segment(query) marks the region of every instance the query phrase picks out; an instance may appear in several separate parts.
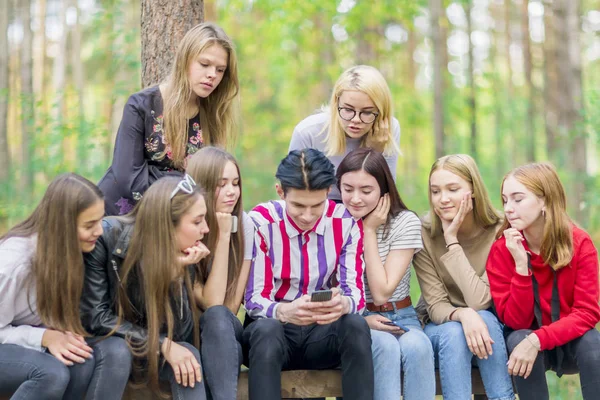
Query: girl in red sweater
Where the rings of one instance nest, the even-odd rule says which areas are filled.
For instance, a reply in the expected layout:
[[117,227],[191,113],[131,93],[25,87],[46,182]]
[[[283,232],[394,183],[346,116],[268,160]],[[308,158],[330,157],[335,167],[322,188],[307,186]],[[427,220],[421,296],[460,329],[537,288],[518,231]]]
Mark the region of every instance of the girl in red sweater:
[[600,320],[598,269],[598,255],[590,236],[571,221],[566,212],[566,197],[564,189],[553,166],[547,163],[534,163],[516,168],[505,176],[502,186],[502,197],[506,219],[490,252],[486,267],[492,295],[500,320],[506,324],[507,345],[510,355],[507,371],[514,376],[520,399],[549,399],[545,371],[552,369],[560,376],[564,373],[580,373],[580,380],[584,399],[596,398],[600,392],[600,333],[594,327]]

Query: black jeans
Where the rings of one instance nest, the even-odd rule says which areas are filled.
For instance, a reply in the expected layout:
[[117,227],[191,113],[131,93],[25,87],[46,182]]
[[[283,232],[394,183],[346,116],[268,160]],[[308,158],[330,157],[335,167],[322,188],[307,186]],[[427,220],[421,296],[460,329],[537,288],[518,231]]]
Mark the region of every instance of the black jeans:
[[249,396],[251,400],[272,400],[281,399],[281,370],[310,369],[314,370],[335,368],[341,366],[343,391],[345,400],[373,400],[374,385],[370,330],[364,318],[356,314],[349,314],[328,325],[319,325],[299,326],[291,324],[285,324],[273,319],[258,319],[246,327],[243,334],[243,343],[245,364],[249,366]]
[[206,380],[207,398],[211,400],[232,400],[237,398],[237,385],[239,372],[242,361],[242,353],[241,344],[243,328],[241,323],[233,313],[225,306],[218,305],[209,308],[203,313],[200,319],[202,344],[201,349],[201,354],[204,376]]
[[[580,337],[566,344],[566,350],[564,354],[563,369],[565,374],[572,374],[579,373],[583,398],[586,400],[597,399],[600,392],[600,333],[596,329],[592,329]],[[539,353],[530,376],[526,379],[519,377],[514,377],[520,400],[548,400],[549,396],[545,372],[550,369],[556,369],[556,359],[551,349]],[[506,341],[509,354],[532,330],[526,329],[515,331],[509,334]]]

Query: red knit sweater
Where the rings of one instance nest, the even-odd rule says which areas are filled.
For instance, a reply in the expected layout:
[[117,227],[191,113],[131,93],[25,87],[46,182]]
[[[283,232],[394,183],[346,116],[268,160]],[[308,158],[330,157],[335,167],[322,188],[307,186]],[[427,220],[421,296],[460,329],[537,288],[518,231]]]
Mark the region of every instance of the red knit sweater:
[[[531,265],[538,284],[542,317],[542,327],[534,332],[539,337],[542,350],[547,350],[567,343],[581,336],[594,327],[600,321],[598,253],[589,235],[578,227],[573,227],[573,241],[574,253],[570,264],[557,271],[558,287],[560,302],[560,319],[552,324],[551,319],[551,303],[553,276],[551,268],[545,264],[541,256],[531,252],[524,241],[524,248],[531,253]],[[523,276],[517,273],[514,260],[505,244],[505,239],[503,236],[493,244],[489,254],[486,267],[493,299],[500,320],[514,330],[531,328],[534,321],[534,295],[531,275]]]

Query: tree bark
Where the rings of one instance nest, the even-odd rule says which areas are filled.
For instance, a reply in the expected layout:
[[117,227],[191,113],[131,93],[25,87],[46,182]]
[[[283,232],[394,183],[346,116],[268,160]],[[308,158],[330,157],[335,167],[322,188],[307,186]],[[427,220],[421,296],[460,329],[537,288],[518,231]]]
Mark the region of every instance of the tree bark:
[[142,49],[141,53],[142,65],[142,87],[148,87],[162,82],[170,72],[177,48],[180,41],[187,31],[204,20],[203,0],[141,0],[141,41]]
[[58,41],[58,51],[54,59],[53,72],[53,89],[56,96],[55,104],[53,112],[53,121],[59,125],[63,122],[65,90],[66,70],[67,48],[67,35],[68,29],[66,19],[66,7],[65,0],[58,0],[59,10],[59,19],[61,26],[61,35]]
[[536,90],[532,80],[532,60],[530,39],[529,15],[528,10],[529,0],[522,0],[521,22],[522,32],[522,43],[524,66],[525,77],[527,88],[527,105],[526,124],[527,128],[526,141],[526,158],[528,162],[533,162],[536,158],[536,138],[535,113]]
[[477,160],[477,123],[476,92],[474,76],[474,58],[473,45],[471,40],[472,28],[471,13],[472,1],[470,0],[465,5],[465,11],[467,23],[467,31],[469,40],[468,61],[468,76],[469,88],[468,103],[471,111],[470,116],[470,129],[471,135],[470,146],[471,156]]
[[571,196],[572,206],[576,221],[583,223],[587,212],[584,202],[585,196],[585,183],[587,175],[587,163],[586,140],[581,115],[583,109],[581,53],[581,47],[579,39],[580,31],[580,0],[554,0],[554,11],[556,18],[556,54],[557,58],[559,90],[561,94],[559,98],[559,130],[562,136],[569,139],[569,159],[568,163],[572,178],[568,183],[567,188]]
[[444,120],[444,74],[448,64],[444,63],[446,51],[446,45],[445,34],[441,24],[441,20],[444,16],[443,0],[429,0],[430,10],[430,22],[434,56],[433,71],[433,78],[434,100],[433,114],[435,143],[435,154],[436,158],[442,157],[445,153]]
[[35,125],[35,116],[34,109],[35,97],[33,89],[33,54],[32,50],[33,38],[33,34],[31,28],[31,0],[21,0],[20,6],[21,20],[24,32],[21,50],[21,62],[20,66],[21,72],[21,124],[22,128],[21,149],[21,187],[24,195],[28,194],[32,188],[33,178],[33,169],[31,163],[31,155],[32,151],[31,144],[34,135]]
[[8,38],[7,33],[8,27],[9,1],[0,1],[0,165],[3,165],[0,169],[0,182],[6,182],[10,174],[11,164],[10,155],[8,147],[8,108],[9,86],[9,59]]
[[562,164],[562,158],[559,154],[559,133],[557,129],[559,116],[558,103],[559,94],[556,49],[556,42],[555,21],[554,14],[552,10],[552,0],[544,0],[544,29],[545,35],[543,47],[544,55],[544,118],[546,137],[546,147],[548,158],[552,160],[560,167]]
[[38,14],[39,27],[34,38],[36,47],[39,51],[34,52],[34,75],[33,79],[34,85],[34,92],[42,101],[44,104],[45,84],[46,81],[45,76],[46,54],[47,43],[45,29],[46,31],[46,26],[47,0],[37,0],[38,8],[37,14]]

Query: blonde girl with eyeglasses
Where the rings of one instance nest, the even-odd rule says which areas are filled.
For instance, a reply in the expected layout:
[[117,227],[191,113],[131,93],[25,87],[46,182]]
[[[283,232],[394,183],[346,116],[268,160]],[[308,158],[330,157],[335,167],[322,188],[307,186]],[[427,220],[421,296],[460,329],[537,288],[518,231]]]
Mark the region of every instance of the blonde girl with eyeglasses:
[[202,191],[189,176],[185,174],[184,178],[164,177],[151,186],[131,213],[123,217],[105,217],[102,224],[104,231],[95,248],[85,259],[86,268],[82,309],[84,327],[98,336],[111,333],[128,341],[136,362],[134,372],[141,372],[145,382],[155,391],[160,392],[159,380],[169,381],[174,399],[206,399],[199,350],[199,317],[193,294],[196,267],[199,261],[210,253],[201,241],[209,231],[206,221],[206,205]]
[[[364,65],[357,65],[343,72],[334,86],[329,104],[323,107],[322,112],[310,116],[301,121],[295,128],[290,142],[289,151],[313,148],[324,152],[333,164],[336,170],[344,157],[353,150],[360,147],[370,147],[383,154],[395,181],[400,139],[400,126],[398,120],[392,116],[392,101],[390,89],[383,75],[375,67]],[[330,199],[341,202],[340,190],[334,184],[329,195]]]

